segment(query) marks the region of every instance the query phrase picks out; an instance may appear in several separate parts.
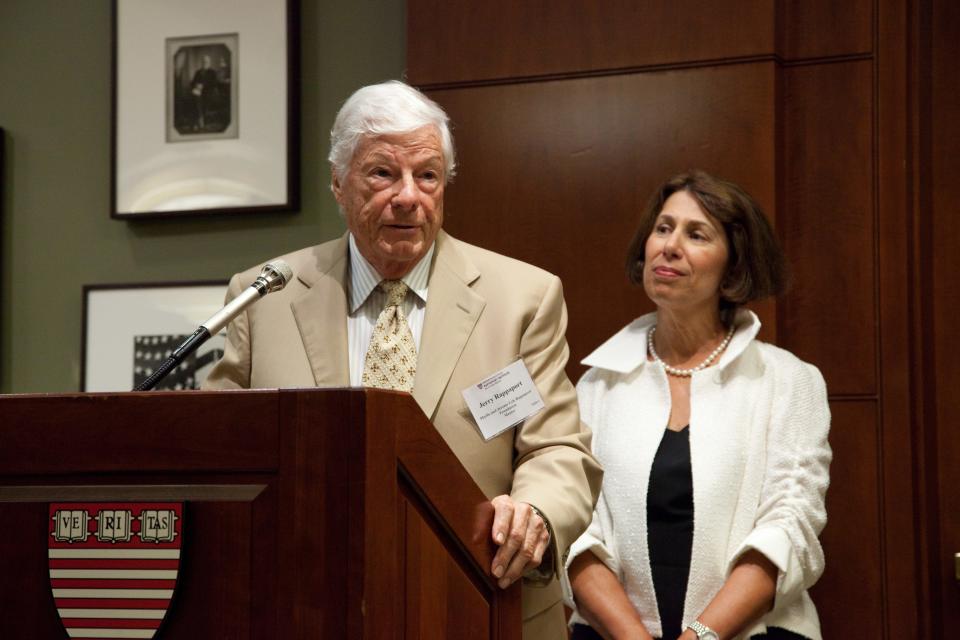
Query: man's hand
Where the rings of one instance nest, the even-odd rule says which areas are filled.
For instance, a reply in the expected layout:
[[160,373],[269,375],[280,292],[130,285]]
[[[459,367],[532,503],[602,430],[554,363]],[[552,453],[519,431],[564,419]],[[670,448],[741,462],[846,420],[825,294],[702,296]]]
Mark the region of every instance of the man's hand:
[[507,495],[501,495],[494,498],[491,502],[495,509],[492,531],[493,540],[500,548],[495,555],[491,569],[492,573],[498,580],[498,586],[504,589],[508,587],[525,573],[539,565],[550,541],[550,535],[545,521],[526,503],[516,502]]

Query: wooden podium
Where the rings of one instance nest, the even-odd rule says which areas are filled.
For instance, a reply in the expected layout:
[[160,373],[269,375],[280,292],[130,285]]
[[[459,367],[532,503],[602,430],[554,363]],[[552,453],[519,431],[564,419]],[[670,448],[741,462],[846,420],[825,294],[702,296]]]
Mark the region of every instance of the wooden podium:
[[49,503],[185,502],[180,566],[170,607],[155,637],[161,639],[232,638],[478,638],[519,639],[521,635],[520,586],[500,591],[488,573],[495,549],[490,539],[493,509],[409,395],[391,392],[310,389],[287,390],[2,396],[0,404],[0,638],[41,640],[67,638],[51,590],[47,548],[51,529]]

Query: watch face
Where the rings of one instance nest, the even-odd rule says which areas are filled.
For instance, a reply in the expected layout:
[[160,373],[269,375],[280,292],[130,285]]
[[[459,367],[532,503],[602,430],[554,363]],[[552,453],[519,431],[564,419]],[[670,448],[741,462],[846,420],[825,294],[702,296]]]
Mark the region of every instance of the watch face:
[[696,620],[689,625],[688,628],[694,631],[697,635],[698,640],[720,640],[718,634],[698,620]]

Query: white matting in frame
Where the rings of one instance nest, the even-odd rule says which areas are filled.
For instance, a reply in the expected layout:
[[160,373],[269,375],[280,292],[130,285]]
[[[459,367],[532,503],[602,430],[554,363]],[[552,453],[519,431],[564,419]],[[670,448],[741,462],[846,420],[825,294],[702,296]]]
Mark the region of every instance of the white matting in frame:
[[[179,283],[167,285],[91,285],[84,288],[84,306],[83,391],[129,391],[141,380],[145,378],[184,340],[223,305],[227,282],[219,283]],[[179,367],[158,384],[156,389],[196,389],[222,354],[225,340],[224,334],[212,337]]]
[[113,217],[149,217],[218,212],[291,209],[295,206],[296,153],[290,147],[297,134],[291,106],[291,54],[293,37],[290,16],[292,1],[276,0],[115,0],[113,203]]

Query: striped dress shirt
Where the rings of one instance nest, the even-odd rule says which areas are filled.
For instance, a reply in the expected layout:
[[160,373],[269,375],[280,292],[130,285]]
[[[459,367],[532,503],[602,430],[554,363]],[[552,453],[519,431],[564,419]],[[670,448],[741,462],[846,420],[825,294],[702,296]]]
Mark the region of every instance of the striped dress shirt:
[[[354,236],[349,234],[349,312],[347,321],[350,386],[361,387],[366,354],[377,320],[387,301],[387,295],[377,288],[382,278],[375,268],[363,257],[358,249]],[[426,254],[402,280],[409,288],[402,308],[413,336],[417,351],[419,354],[427,296],[430,264],[435,250],[435,242]]]

